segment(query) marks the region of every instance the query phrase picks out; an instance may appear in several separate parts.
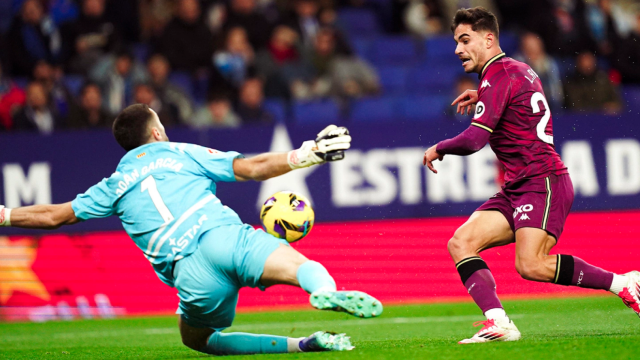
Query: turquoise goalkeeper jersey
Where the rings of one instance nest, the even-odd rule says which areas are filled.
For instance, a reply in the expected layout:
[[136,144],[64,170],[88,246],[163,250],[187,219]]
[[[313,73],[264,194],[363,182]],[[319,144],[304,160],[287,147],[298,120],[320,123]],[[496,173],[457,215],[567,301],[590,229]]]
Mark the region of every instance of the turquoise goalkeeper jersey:
[[173,286],[173,262],[195,252],[200,236],[210,229],[228,224],[242,224],[238,215],[231,209],[223,205],[216,196],[216,182],[234,182],[233,159],[243,156],[236,152],[222,152],[192,144],[163,142],[157,142],[141,146],[128,152],[121,160],[115,173],[76,197],[72,204],[76,217],[82,220],[107,217],[113,215],[119,216],[125,230],[151,263],[159,278],[169,286]]

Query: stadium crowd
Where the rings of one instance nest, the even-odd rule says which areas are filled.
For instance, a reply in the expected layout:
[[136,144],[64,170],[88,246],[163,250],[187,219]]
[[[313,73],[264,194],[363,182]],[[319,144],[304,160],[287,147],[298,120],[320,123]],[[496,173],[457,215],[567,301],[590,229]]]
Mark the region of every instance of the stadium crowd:
[[465,75],[453,57],[454,44],[448,27],[456,8],[482,5],[500,15],[502,47],[508,55],[529,63],[542,80],[552,110],[617,113],[623,110],[625,89],[640,84],[640,7],[630,0],[228,0],[7,0],[0,2],[0,131],[28,130],[49,133],[59,129],[109,127],[115,114],[131,103],[145,103],[155,110],[167,126],[210,127],[237,127],[292,119],[299,123],[326,115],[359,121],[398,117],[421,121],[431,116],[467,119],[450,110],[447,103],[463,89],[478,85],[475,77]]

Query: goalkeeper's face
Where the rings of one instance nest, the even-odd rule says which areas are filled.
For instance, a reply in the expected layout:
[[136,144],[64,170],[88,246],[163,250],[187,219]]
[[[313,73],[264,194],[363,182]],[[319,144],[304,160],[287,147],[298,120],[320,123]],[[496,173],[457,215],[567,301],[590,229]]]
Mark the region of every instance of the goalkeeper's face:
[[169,140],[168,136],[166,135],[165,128],[161,122],[157,114],[154,110],[150,109],[150,110],[153,115],[150,125],[151,132],[151,136],[157,141],[162,142],[168,142]]

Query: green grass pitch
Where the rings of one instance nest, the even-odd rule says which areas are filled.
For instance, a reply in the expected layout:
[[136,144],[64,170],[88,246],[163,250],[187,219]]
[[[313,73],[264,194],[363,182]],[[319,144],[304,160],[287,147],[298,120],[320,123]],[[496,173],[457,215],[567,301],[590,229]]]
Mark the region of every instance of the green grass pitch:
[[[375,319],[364,320],[333,312],[307,311],[271,312],[238,314],[233,327],[228,330],[302,337],[319,330],[347,332],[357,349],[347,352],[242,356],[233,359],[261,358],[266,359],[449,359],[637,359],[640,340],[640,319],[618,299],[612,297],[596,297],[505,301],[505,307],[523,334],[523,338],[520,342],[470,345],[457,345],[457,341],[474,333],[472,322],[483,319],[473,303],[463,303],[387,306],[383,315]],[[66,322],[0,324],[0,359],[188,359],[208,356],[188,349],[181,344],[176,324],[176,316]]]

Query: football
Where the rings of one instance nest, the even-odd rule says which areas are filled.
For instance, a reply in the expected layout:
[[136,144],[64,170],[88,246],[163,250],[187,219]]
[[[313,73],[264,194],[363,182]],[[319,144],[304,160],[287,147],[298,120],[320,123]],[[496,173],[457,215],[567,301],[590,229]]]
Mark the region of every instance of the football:
[[266,201],[263,205],[260,214],[261,220],[266,231],[270,234],[279,238],[285,239],[289,242],[294,242],[299,240],[306,236],[311,230],[314,222],[314,212],[308,199],[300,194],[288,191],[282,191],[275,194]]

